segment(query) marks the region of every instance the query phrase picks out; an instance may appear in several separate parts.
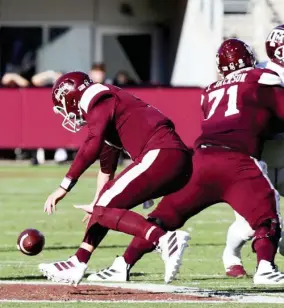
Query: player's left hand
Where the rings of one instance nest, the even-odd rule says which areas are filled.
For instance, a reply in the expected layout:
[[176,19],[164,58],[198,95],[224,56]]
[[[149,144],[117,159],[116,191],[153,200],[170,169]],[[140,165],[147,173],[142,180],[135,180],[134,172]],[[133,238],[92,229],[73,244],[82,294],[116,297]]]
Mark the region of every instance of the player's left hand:
[[47,199],[44,206],[44,212],[47,212],[48,214],[49,215],[56,211],[56,205],[58,202],[59,201],[64,198],[67,193],[67,191],[60,187],[56,189]]

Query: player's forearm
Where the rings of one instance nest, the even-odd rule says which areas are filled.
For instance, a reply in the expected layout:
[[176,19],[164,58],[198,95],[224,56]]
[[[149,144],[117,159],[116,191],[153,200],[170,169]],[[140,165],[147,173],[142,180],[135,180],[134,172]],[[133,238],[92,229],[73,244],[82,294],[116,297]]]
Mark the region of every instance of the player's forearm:
[[70,191],[72,188],[76,183],[79,178],[84,172],[91,165],[95,162],[99,155],[100,149],[100,142],[97,137],[93,137],[87,139],[78,152],[69,170],[66,175],[61,184],[61,187],[68,191]]
[[115,172],[113,172],[110,174],[108,174],[104,173],[100,170],[98,174],[97,181],[97,188],[95,196],[91,204],[94,205],[102,189],[106,183],[107,183],[114,178]]

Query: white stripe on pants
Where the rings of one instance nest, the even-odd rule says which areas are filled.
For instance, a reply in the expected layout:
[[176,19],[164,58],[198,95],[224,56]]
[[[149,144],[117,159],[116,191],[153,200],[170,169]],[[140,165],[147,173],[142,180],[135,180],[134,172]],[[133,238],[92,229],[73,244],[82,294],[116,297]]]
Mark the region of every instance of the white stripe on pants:
[[123,175],[115,181],[115,182],[112,187],[111,187],[103,193],[99,199],[96,203],[96,205],[106,207],[112,200],[114,198],[118,195],[123,192],[123,191],[132,181],[138,177],[150,167],[154,162],[156,158],[157,158],[160,151],[159,149],[155,149],[157,150],[152,150],[146,153],[141,162],[134,166]]

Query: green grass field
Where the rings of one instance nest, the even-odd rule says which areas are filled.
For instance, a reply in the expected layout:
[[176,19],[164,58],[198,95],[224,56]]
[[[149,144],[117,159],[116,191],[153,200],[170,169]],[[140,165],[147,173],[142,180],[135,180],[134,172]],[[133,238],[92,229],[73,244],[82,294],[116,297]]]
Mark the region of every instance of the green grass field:
[[[18,280],[41,281],[42,277],[37,269],[37,265],[43,261],[48,262],[66,259],[74,253],[80,243],[84,233],[84,226],[81,221],[84,215],[81,211],[74,209],[72,205],[88,203],[92,200],[96,187],[97,166],[92,167],[81,179],[73,190],[58,206],[58,211],[53,215],[49,216],[43,212],[43,205],[47,196],[58,186],[68,166],[42,166],[36,167],[12,165],[0,167],[0,210],[1,222],[0,245],[0,280]],[[216,290],[265,294],[267,289],[253,287],[251,278],[241,279],[230,279],[225,276],[221,258],[226,236],[226,230],[234,218],[233,212],[228,205],[220,204],[210,208],[188,222],[183,228],[191,233],[190,247],[186,252],[181,272],[175,284]],[[101,269],[111,264],[116,255],[122,254],[131,237],[111,231],[93,256],[89,265],[89,271]],[[164,266],[158,254],[153,253],[144,257],[135,267],[132,271],[132,281],[136,282],[163,283]],[[42,231],[46,238],[46,247],[42,253],[34,257],[29,257],[22,254],[16,249],[16,242],[18,234],[26,228],[36,228]],[[91,307],[91,304],[40,304],[12,304],[0,303],[0,307],[68,307]],[[243,251],[243,258],[245,267],[250,275],[254,274],[255,264],[255,257],[248,244]],[[136,307],[196,307],[197,304],[151,304],[135,304]],[[284,296],[283,287],[268,288],[277,296]],[[222,307],[254,307],[254,304],[222,304]],[[284,270],[284,258],[277,255],[277,265]],[[116,304],[115,307],[133,307],[134,304]],[[216,307],[219,305],[209,304],[198,304],[201,307]],[[150,211],[143,210],[141,206],[136,209],[145,215]],[[100,304],[100,307],[113,307],[112,304]],[[273,307],[271,305],[259,304],[258,307]],[[282,211],[284,205],[282,200]]]

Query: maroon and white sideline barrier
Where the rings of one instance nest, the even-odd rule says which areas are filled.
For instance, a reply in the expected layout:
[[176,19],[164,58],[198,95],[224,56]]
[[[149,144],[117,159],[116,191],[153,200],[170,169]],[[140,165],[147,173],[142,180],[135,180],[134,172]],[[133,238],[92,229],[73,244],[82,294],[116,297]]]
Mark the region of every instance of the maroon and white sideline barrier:
[[[29,148],[29,149],[42,147],[48,149],[52,149],[60,147],[69,148],[78,148],[86,135],[85,129],[76,134],[67,131],[61,127],[62,119],[61,115],[55,115],[52,108],[51,93],[51,89],[43,88],[45,89],[28,88],[30,89],[0,89],[0,103],[1,109],[0,132],[0,148]],[[188,146],[192,146],[194,140],[200,132],[200,94],[202,90],[198,88],[128,88],[127,91],[134,94],[158,109],[173,120],[180,135],[184,141]]]

